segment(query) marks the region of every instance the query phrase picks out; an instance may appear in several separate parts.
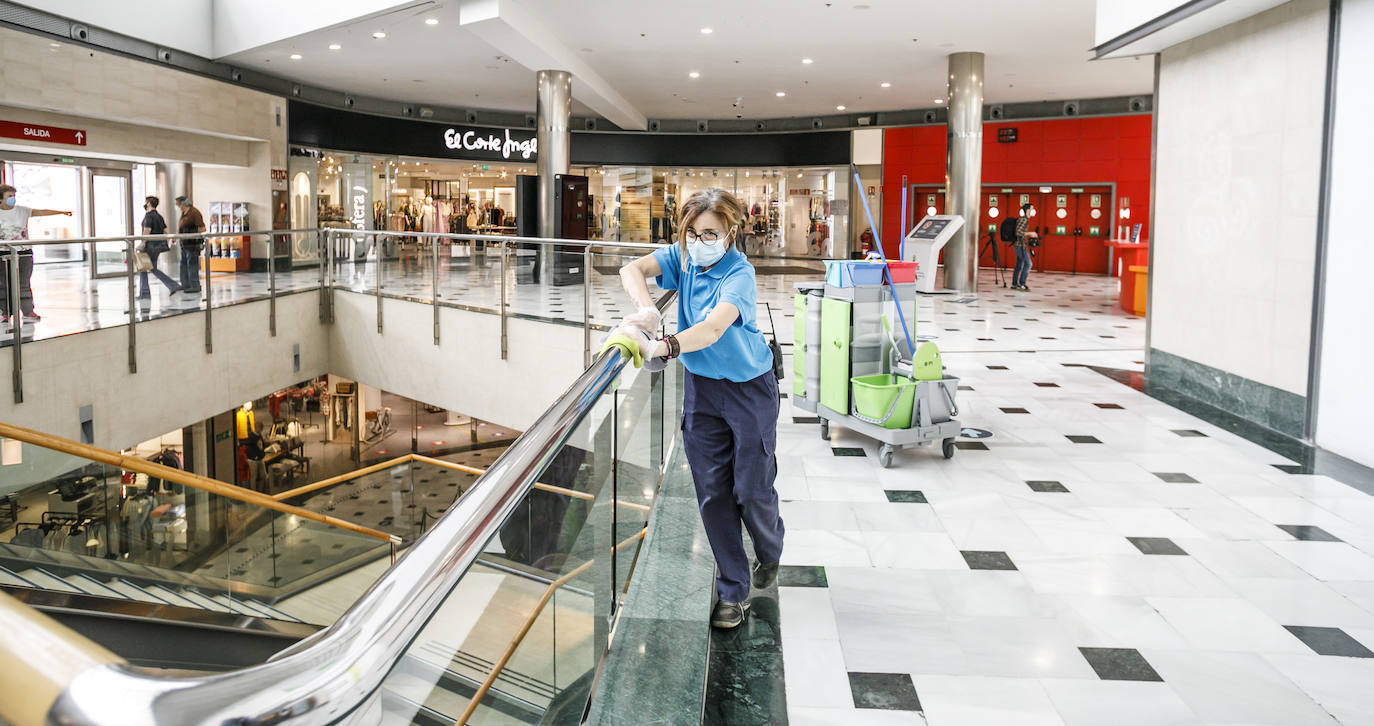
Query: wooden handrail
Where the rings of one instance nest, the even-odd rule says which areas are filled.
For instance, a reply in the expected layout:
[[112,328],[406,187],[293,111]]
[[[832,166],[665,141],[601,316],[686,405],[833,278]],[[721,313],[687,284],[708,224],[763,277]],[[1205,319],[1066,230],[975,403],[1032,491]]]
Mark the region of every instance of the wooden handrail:
[[0,719],[16,726],[36,726],[46,723],[49,710],[72,680],[89,669],[112,663],[122,663],[123,659],[42,613],[0,591],[0,632],[5,634],[0,640],[0,663],[4,663],[5,675],[0,680]]
[[395,541],[392,535],[354,523],[284,503],[270,496],[188,472],[116,452],[11,424],[0,422],[0,437],[13,439],[80,458],[147,475],[249,504],[258,506],[388,542]]
[[[489,674],[472,698],[463,713],[455,722],[454,726],[464,726],[479,706],[481,702],[522,642],[556,590],[587,570],[595,563],[594,559],[585,562],[549,584],[540,599]],[[647,532],[647,526],[616,545],[612,551],[618,552],[633,542],[643,539]]]

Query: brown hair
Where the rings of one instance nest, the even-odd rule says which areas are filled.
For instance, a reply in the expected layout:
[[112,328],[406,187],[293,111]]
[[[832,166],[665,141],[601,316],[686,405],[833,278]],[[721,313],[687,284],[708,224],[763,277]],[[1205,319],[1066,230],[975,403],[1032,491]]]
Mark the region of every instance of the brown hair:
[[680,249],[680,256],[685,270],[689,257],[685,230],[703,213],[710,212],[720,217],[727,227],[723,232],[727,235],[738,230],[744,215],[744,207],[732,193],[720,188],[710,188],[693,193],[682,205],[679,213],[678,234]]

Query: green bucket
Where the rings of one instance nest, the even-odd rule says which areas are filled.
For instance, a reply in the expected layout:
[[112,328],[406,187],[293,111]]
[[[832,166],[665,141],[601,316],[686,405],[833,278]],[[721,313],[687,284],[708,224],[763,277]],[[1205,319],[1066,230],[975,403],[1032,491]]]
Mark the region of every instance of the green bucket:
[[878,374],[851,378],[852,398],[855,417],[876,424],[888,429],[904,429],[910,427],[913,408],[913,399],[917,383],[907,378],[888,374]]

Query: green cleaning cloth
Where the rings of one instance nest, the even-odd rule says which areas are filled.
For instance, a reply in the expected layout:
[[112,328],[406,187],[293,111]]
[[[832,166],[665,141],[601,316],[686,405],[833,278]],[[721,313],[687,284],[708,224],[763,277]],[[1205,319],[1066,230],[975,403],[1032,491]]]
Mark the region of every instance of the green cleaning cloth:
[[632,362],[635,368],[642,367],[644,360],[638,342],[627,335],[619,334],[610,335],[600,352],[604,352],[613,347],[619,348],[623,357]]

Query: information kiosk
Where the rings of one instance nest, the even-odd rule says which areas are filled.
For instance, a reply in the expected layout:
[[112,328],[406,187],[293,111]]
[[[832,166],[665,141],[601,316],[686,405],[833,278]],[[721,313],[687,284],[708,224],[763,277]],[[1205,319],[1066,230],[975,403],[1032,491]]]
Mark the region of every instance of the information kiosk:
[[927,215],[904,238],[901,245],[900,256],[902,260],[919,262],[915,283],[917,292],[928,293],[940,292],[935,289],[936,273],[940,251],[952,237],[964,224],[964,219],[958,215]]

